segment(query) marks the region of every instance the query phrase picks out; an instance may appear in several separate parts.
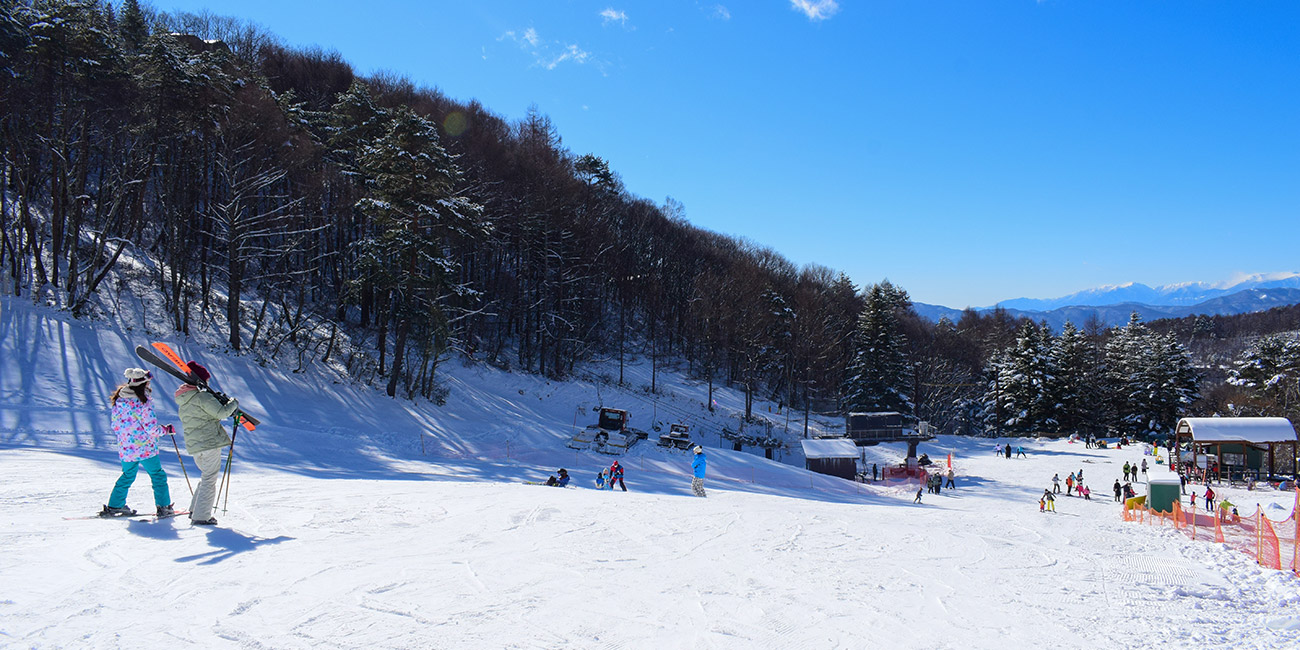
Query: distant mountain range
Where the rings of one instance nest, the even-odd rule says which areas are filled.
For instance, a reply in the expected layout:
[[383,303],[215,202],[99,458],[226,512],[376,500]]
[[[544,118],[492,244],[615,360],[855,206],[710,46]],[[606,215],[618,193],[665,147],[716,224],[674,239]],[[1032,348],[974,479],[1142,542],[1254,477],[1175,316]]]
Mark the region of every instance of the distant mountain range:
[[[1055,299],[1018,298],[997,304],[1014,317],[1024,316],[1037,321],[1045,321],[1058,331],[1068,320],[1081,327],[1094,313],[1108,326],[1121,325],[1128,321],[1131,313],[1136,312],[1146,321],[1162,318],[1177,318],[1195,314],[1228,315],[1262,311],[1273,307],[1300,304],[1300,273],[1254,275],[1230,284],[1189,283],[1151,287],[1137,283],[1095,288]],[[945,316],[954,322],[960,318],[961,310],[915,302],[914,307],[919,315],[934,322]],[[980,313],[994,308],[979,308]]]

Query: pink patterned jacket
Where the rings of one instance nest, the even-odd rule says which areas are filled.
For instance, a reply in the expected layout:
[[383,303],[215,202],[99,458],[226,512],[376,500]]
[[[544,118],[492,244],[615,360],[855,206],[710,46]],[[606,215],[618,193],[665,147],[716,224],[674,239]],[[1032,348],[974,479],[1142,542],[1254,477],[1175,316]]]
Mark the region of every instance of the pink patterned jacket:
[[143,403],[125,391],[112,406],[112,428],[116,434],[119,448],[119,456],[122,462],[137,462],[158,455],[156,441],[164,432],[155,417],[152,401]]

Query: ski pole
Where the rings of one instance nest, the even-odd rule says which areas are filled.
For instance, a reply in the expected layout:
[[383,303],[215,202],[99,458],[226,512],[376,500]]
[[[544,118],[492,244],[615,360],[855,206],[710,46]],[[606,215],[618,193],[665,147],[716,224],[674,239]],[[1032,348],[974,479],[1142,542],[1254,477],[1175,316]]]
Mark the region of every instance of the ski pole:
[[[222,509],[223,514],[227,511],[228,503],[228,496],[230,484],[230,475],[233,462],[233,450],[239,427],[240,414],[236,414],[235,419],[235,425],[232,430],[231,441],[227,462],[222,481],[225,494]],[[223,489],[219,486],[219,492]]]
[[180,464],[192,497],[194,493],[193,488],[188,477],[188,474],[182,457],[179,451],[179,448],[174,436],[174,427],[168,424],[168,431],[171,438],[178,457],[178,461]]

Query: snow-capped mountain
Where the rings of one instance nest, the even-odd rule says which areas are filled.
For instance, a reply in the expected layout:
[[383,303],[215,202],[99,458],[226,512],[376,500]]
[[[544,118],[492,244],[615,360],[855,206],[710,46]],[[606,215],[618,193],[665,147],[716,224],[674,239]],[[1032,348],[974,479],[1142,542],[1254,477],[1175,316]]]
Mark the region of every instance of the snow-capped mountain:
[[1300,289],[1300,272],[1281,272],[1240,276],[1221,283],[1192,282],[1165,285],[1154,287],[1132,282],[1119,285],[1103,286],[1052,299],[1018,298],[1000,302],[996,305],[1008,309],[1026,311],[1048,311],[1063,307],[1076,306],[1104,306],[1132,303],[1155,306],[1192,306],[1209,300],[1234,294],[1250,289]]
[[[1005,307],[1008,303],[1000,303],[1012,317],[1024,316],[1037,321],[1044,321],[1058,330],[1068,321],[1081,326],[1095,315],[1106,326],[1124,325],[1135,311],[1146,321],[1165,318],[1179,318],[1195,314],[1214,315],[1233,315],[1262,311],[1275,307],[1300,304],[1300,288],[1252,288],[1210,298],[1195,304],[1183,305],[1154,304],[1131,301],[1098,305],[1078,304],[1058,307],[1048,310],[1021,309]],[[944,317],[955,322],[961,317],[961,311],[942,306],[914,303],[915,310],[922,317],[935,322]],[[984,308],[977,311],[986,312],[991,308]]]

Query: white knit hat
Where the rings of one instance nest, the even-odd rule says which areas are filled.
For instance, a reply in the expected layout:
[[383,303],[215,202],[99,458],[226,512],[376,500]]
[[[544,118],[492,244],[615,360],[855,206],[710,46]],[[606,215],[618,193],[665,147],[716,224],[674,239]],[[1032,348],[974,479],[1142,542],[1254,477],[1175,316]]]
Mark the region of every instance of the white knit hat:
[[139,385],[147,382],[152,378],[152,374],[144,369],[136,368],[127,368],[124,372],[128,385]]
[[694,453],[699,454],[703,453],[703,448],[698,445],[694,447]]

